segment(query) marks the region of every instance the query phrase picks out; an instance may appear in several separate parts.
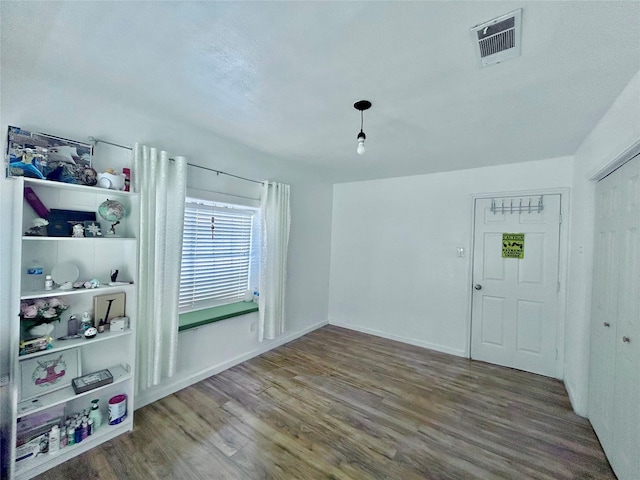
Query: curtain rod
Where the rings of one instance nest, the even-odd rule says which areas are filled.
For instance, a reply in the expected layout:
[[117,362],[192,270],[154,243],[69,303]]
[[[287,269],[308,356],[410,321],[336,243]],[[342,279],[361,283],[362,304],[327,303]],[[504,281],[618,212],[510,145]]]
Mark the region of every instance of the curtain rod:
[[[259,181],[236,175],[232,174],[222,171],[201,166],[195,164],[187,163],[187,165],[192,167],[214,172],[218,175],[220,174],[247,181],[260,184],[264,183],[263,181]],[[103,143],[120,148],[125,149],[132,151],[132,147],[127,146],[114,143],[96,138],[90,135],[87,139],[95,145],[99,143]],[[173,161],[175,159],[169,159]]]

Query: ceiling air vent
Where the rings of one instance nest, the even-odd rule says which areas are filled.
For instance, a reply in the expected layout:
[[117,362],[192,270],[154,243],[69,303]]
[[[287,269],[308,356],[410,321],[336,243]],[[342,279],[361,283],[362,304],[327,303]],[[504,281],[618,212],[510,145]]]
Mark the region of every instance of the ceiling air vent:
[[502,62],[508,59],[518,57],[521,51],[521,22],[522,10],[520,9],[476,26],[471,29],[474,42],[478,47],[479,58],[481,67],[485,67],[494,64]]

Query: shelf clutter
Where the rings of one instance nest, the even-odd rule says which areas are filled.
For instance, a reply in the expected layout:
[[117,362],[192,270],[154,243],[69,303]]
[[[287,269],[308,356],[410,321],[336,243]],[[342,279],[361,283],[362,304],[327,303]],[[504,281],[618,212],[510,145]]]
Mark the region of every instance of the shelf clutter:
[[11,325],[11,342],[18,347],[11,359],[10,387],[12,391],[11,424],[13,442],[9,446],[9,479],[30,478],[133,428],[133,412],[126,407],[133,402],[135,389],[137,282],[139,215],[139,195],[131,189],[131,158],[122,159],[117,170],[100,164],[93,145],[9,126],[6,156],[7,181],[14,195],[17,230],[15,243],[22,247],[13,255],[13,278],[19,279],[21,287],[11,294],[11,303],[17,314]]
[[103,434],[109,434],[109,430],[122,424],[127,420],[127,397],[123,393],[110,397],[107,410],[100,404],[100,397],[84,403],[85,408],[80,411],[65,413],[65,405],[59,405],[19,418],[17,429],[16,454],[16,460],[17,468],[24,470],[38,466],[51,458],[85,442],[89,442]]

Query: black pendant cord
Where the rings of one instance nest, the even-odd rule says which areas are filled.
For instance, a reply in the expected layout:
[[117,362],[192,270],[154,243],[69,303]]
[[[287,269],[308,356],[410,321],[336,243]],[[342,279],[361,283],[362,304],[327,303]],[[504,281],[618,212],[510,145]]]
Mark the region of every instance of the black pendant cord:
[[[186,165],[196,168],[198,168],[216,173],[217,175],[221,175],[220,174],[247,181],[260,184],[264,184],[266,182],[259,181],[236,175],[232,174],[222,171],[194,164],[188,163]],[[89,140],[95,144],[102,143],[120,148],[125,149],[132,151],[134,148],[127,146],[118,144],[107,141],[101,140],[91,136],[90,135]],[[170,158],[171,162],[175,159]]]
[[363,137],[364,139],[366,136],[363,131],[363,112],[368,109],[372,106],[371,102],[367,100],[361,100],[359,101],[354,103],[354,108],[355,108],[360,111],[361,115],[361,128],[360,133],[357,138]]

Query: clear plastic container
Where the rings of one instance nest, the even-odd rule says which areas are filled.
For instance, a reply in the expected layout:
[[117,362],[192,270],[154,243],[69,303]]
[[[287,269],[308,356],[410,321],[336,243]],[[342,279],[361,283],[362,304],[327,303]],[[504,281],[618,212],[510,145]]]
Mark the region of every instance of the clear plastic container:
[[85,311],[81,319],[81,325],[80,329],[81,329],[83,333],[89,328],[93,327],[93,320],[89,313]]
[[102,414],[100,410],[99,403],[99,399],[95,399],[91,401],[92,405],[89,414],[89,418],[93,420],[93,430],[94,432],[98,430],[102,424]]
[[34,260],[26,267],[25,283],[23,291],[29,292],[40,291],[44,290],[45,286],[45,281],[44,268],[39,260]]

